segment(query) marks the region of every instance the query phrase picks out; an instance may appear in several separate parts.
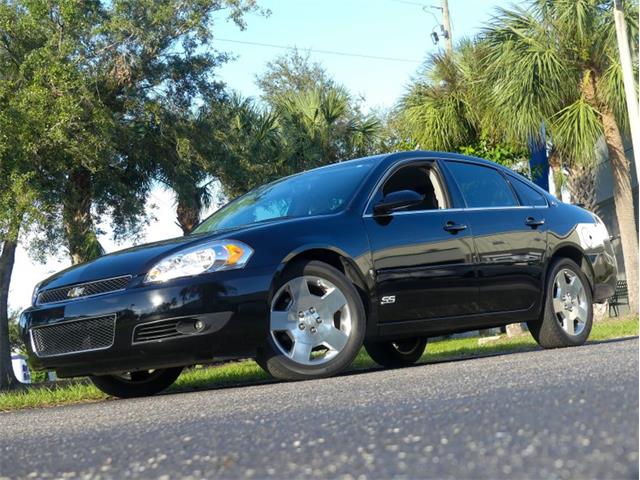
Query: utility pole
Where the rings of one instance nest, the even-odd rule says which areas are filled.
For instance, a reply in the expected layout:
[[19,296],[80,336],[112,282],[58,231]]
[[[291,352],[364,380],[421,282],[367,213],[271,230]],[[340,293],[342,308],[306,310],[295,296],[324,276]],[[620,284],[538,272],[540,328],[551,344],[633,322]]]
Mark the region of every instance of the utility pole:
[[622,0],[614,0],[614,18],[621,65],[623,74],[623,78],[632,142],[636,173],[636,177],[640,182],[640,106],[636,97],[635,85],[631,57],[627,32],[622,3]]
[[453,54],[452,33],[450,19],[449,11],[448,0],[441,0],[441,4],[443,21],[444,27],[446,31],[445,38],[445,47],[448,54]]

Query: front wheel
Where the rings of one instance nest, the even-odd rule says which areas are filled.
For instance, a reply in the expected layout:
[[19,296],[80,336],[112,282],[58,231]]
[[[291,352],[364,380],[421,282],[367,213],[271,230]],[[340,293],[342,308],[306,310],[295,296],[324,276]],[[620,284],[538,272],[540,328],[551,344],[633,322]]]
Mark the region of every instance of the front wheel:
[[96,387],[105,393],[112,396],[123,398],[128,398],[153,395],[164,390],[174,383],[182,371],[181,367],[172,368],[130,372],[119,374],[93,376],[89,377]]
[[581,345],[585,343],[591,330],[593,318],[592,293],[587,278],[575,262],[569,259],[558,259],[550,267],[546,285],[545,305],[540,319],[533,322],[528,322],[528,327],[532,335],[539,345],[545,348],[555,348]]
[[285,270],[271,301],[269,334],[264,345],[258,352],[256,360],[259,365],[275,378],[286,380],[301,380],[325,377],[339,373],[353,361],[362,345],[365,331],[365,313],[361,299],[354,285],[336,268],[319,261],[309,261],[294,264]]
[[370,357],[378,364],[382,366],[391,368],[408,366],[412,365],[420,359],[424,352],[427,342],[427,338],[415,338],[392,341],[377,341],[365,342],[365,348]]

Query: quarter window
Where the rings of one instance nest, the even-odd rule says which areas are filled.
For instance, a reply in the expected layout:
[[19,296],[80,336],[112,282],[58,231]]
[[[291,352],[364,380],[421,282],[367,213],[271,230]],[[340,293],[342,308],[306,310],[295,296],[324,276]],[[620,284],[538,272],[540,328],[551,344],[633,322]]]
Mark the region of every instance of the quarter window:
[[543,195],[538,192],[533,188],[515,177],[509,176],[510,181],[520,199],[521,205],[528,206],[547,206],[547,202]]
[[467,163],[455,162],[449,161],[447,165],[452,173],[461,192],[468,208],[499,207],[505,207],[518,206],[517,201],[511,189],[506,181],[498,171],[490,167]]

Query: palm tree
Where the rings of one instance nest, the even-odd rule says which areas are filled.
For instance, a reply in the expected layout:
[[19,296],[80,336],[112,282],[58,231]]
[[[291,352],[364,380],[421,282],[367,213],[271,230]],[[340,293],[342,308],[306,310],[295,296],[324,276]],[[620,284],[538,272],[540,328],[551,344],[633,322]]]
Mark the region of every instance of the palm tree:
[[467,69],[462,66],[468,60],[470,49],[459,48],[452,54],[441,53],[430,55],[420,75],[412,84],[400,104],[400,110],[411,136],[421,148],[436,150],[455,150],[458,146],[472,143],[478,136],[479,126],[477,122],[478,118],[470,101],[474,86],[481,85],[466,77]]
[[251,98],[244,98],[237,94],[232,94],[228,101],[210,109],[209,118],[210,131],[213,133],[207,155],[210,159],[215,158],[215,168],[209,172],[220,181],[226,196],[232,198],[240,195],[255,187],[275,179],[287,173],[283,165],[284,158],[282,153],[284,149],[277,114],[271,109],[259,107]]
[[431,55],[399,104],[396,114],[405,130],[403,137],[410,139],[409,145],[415,144],[423,149],[458,151],[467,154],[484,157],[510,166],[527,159],[526,141],[508,142],[504,132],[494,120],[491,104],[488,100],[490,91],[482,76],[486,45],[482,40],[465,40],[459,43],[453,53],[440,53]]
[[[620,230],[631,311],[638,312],[638,246],[629,162],[624,153],[622,133],[628,130],[621,69],[618,59],[611,0],[533,0],[527,8],[500,9],[483,35],[489,47],[486,55],[487,83],[492,89],[491,96],[496,123],[506,128],[516,138],[524,139],[535,137],[544,121],[556,147],[565,161],[571,165],[592,166],[596,155],[596,142],[603,136],[607,146],[614,182],[613,191],[618,225]],[[634,44],[638,43],[638,9],[632,2],[625,2],[628,33]]]

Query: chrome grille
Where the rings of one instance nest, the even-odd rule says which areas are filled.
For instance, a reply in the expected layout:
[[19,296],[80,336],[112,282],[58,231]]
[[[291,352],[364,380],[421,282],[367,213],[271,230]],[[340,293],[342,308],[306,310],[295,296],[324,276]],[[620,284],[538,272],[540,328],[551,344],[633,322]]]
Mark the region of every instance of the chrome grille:
[[115,314],[87,319],[65,322],[57,324],[32,328],[30,332],[32,343],[32,347],[37,355],[41,357],[48,357],[88,351],[107,349],[113,345],[115,334]]
[[37,304],[45,304],[70,300],[122,290],[128,285],[132,275],[126,275],[107,279],[66,286],[40,292],[37,297]]
[[139,325],[134,330],[133,343],[140,343],[171,338],[184,335],[178,329],[179,320],[172,319],[170,320],[160,321]]

